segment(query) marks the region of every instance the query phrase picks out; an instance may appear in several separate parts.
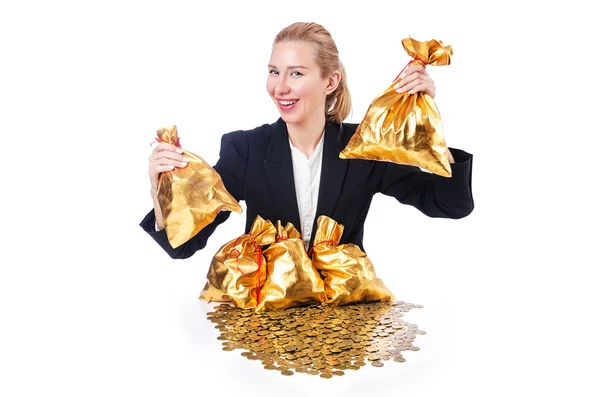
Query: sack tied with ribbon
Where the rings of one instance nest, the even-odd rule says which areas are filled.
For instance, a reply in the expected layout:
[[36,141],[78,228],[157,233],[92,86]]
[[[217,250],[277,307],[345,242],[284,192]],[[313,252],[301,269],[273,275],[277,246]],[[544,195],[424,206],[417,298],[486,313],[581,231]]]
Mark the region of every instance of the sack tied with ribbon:
[[269,246],[264,252],[267,265],[267,277],[261,291],[261,303],[256,307],[256,312],[289,308],[314,303],[324,302],[326,298],[323,280],[307,254],[300,234],[289,221],[284,229],[280,221],[277,221],[277,241]]
[[381,279],[377,278],[374,267],[367,254],[354,244],[344,244],[338,245],[343,233],[344,226],[326,216],[319,216],[317,223],[317,229],[313,246],[309,251],[314,265],[319,271],[324,279],[327,304],[340,305],[363,302],[386,301],[391,301],[395,298],[385,285]]
[[[159,176],[157,195],[168,239],[172,247],[176,248],[189,240],[213,221],[220,211],[234,211],[238,213],[242,213],[242,208],[232,195],[227,191],[219,174],[198,155],[183,149],[183,155],[189,159],[189,163],[183,168],[175,167],[172,171],[162,172]],[[157,141],[169,143],[181,148],[176,126],[168,128],[162,128],[157,131]]]
[[419,92],[413,94],[396,92],[394,85],[400,81],[402,73],[409,65],[419,64],[424,65],[450,65],[450,56],[454,54],[451,46],[444,46],[441,41],[433,40],[422,42],[410,38],[402,39],[402,44],[407,53],[413,58],[385,91],[373,100],[355,133],[339,156],[343,159],[362,159],[383,161],[416,166],[441,176],[451,177],[452,173],[447,153],[447,146],[443,135],[441,117],[435,102],[427,93]]
[[257,216],[249,232],[223,245],[213,257],[207,276],[207,282],[199,297],[204,300],[220,302],[231,302],[237,307],[247,309],[254,309],[261,301],[261,288],[265,282],[266,276],[266,261],[261,247],[273,243],[276,238],[277,231],[271,222]]

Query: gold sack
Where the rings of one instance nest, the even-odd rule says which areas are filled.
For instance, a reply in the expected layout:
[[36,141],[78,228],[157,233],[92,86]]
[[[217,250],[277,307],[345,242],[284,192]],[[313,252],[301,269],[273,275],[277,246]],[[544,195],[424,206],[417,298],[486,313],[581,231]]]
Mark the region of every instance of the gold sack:
[[[172,171],[164,172],[159,175],[157,195],[168,239],[172,247],[176,248],[189,240],[213,221],[220,211],[233,211],[241,213],[243,209],[235,199],[226,189],[219,174],[207,163],[200,157],[191,152],[183,150],[183,155],[191,161],[183,168],[175,167]],[[180,147],[176,125],[169,128],[161,128],[157,132],[159,142],[166,142]]]
[[394,297],[384,284],[382,280],[376,277],[374,266],[366,254],[356,244],[346,244],[338,245],[343,233],[344,226],[326,216],[319,216],[317,224],[317,229],[313,246],[309,252],[312,251],[312,261],[316,268],[320,271],[324,278],[327,304],[340,305],[363,302],[384,301],[392,301]]
[[[451,177],[451,170],[447,152],[447,147],[443,134],[440,114],[432,98],[422,91],[413,94],[396,92],[394,85],[401,80],[400,74],[390,86],[372,102],[359,126],[346,147],[338,156],[343,159],[363,159],[385,161],[416,166],[445,177]],[[420,42],[410,38],[402,39],[402,44],[407,53],[415,59],[408,64],[437,65],[450,65],[450,57],[453,53],[451,46],[444,46],[441,41],[433,40],[426,42]]]
[[281,221],[277,221],[277,241],[269,246],[264,252],[267,264],[267,279],[261,290],[261,303],[256,307],[256,312],[289,308],[312,303],[324,302],[326,298],[323,280],[307,254],[300,234],[291,223],[287,223],[285,229],[281,226]]
[[266,263],[261,247],[273,243],[277,232],[272,223],[257,216],[251,228],[250,232],[239,237],[222,246],[213,258],[207,276],[207,282],[198,299],[221,302],[233,302],[237,307],[247,309],[256,307],[261,301],[260,292],[266,278]]

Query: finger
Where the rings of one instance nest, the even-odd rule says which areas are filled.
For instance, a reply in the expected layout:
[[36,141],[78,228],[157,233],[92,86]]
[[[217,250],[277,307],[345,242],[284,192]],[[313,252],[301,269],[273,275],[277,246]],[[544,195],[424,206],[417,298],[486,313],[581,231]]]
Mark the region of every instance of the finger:
[[153,153],[149,158],[150,161],[157,161],[164,158],[165,159],[169,159],[174,160],[179,162],[184,161],[189,161],[189,158],[186,157],[182,155],[171,151],[166,150],[155,153]]
[[406,78],[404,77],[409,76],[415,73],[421,73],[425,71],[425,67],[424,66],[420,64],[415,64],[417,65],[412,65],[406,68],[406,70],[399,76],[402,78]]
[[170,144],[166,142],[161,142],[153,148],[153,153],[155,153],[163,151],[168,151],[178,153],[182,154],[183,150],[174,145]]
[[418,84],[409,91],[409,94],[413,94],[417,92],[427,92],[429,89],[431,87],[426,84]]
[[417,72],[421,72],[425,71],[425,66],[419,63],[413,65],[411,65],[407,68],[406,73],[407,71],[407,75],[410,74]]
[[394,86],[395,89],[399,89],[405,86],[413,81],[416,77],[414,74],[412,75],[404,76],[401,80],[397,82]]
[[418,81],[408,81],[403,84],[403,85],[398,87],[396,90],[397,93],[402,93],[407,92],[411,90],[417,85],[418,85]]
[[415,80],[411,82],[406,84],[402,87],[395,91],[399,93],[408,92],[411,94],[422,91],[429,91],[433,92],[433,86],[420,80]]
[[170,171],[174,169],[174,166],[170,165],[171,166],[162,165],[154,167],[157,174],[163,172]]
[[[189,158],[183,158],[182,160],[172,159],[165,157],[161,157],[154,162],[155,165],[166,166],[172,166],[176,167],[181,168],[185,167],[189,162]],[[152,162],[151,165],[152,167]]]

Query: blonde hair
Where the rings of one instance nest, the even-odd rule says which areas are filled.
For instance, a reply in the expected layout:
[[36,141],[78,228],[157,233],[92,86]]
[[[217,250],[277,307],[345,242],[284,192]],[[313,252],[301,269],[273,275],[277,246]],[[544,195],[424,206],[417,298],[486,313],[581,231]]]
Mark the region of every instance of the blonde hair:
[[281,30],[276,36],[274,40],[274,45],[280,42],[295,41],[304,41],[314,44],[316,49],[315,60],[321,71],[321,78],[325,78],[338,69],[341,75],[338,87],[326,97],[325,113],[326,119],[331,122],[340,123],[349,115],[351,108],[351,97],[347,83],[347,79],[344,67],[339,58],[339,53],[336,45],[330,33],[322,26],[316,23],[310,22],[297,22]]

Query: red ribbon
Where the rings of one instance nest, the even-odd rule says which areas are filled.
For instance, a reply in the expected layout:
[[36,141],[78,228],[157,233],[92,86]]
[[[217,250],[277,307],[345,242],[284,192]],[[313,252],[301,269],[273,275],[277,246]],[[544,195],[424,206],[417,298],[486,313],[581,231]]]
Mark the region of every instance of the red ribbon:
[[[234,247],[237,246],[239,239],[244,236],[248,236],[250,237],[256,253],[258,258],[256,258],[258,267],[254,274],[257,274],[257,283],[256,287],[257,291],[257,304],[261,303],[260,302],[260,290],[261,272],[263,259],[262,250],[260,246],[256,242],[251,234],[244,234],[236,239],[236,242],[234,243]],[[241,256],[241,252],[236,248],[232,248],[226,256],[232,257],[232,254],[234,251],[238,253],[235,257],[237,270],[245,276],[248,277],[248,274],[244,273],[239,267],[239,256]]]
[[289,239],[289,237],[287,236],[281,236],[277,238],[276,241],[277,242]]
[[416,61],[421,63],[425,66],[428,63],[421,58],[417,56],[413,58],[413,60],[409,61],[396,77],[394,80],[394,81],[403,73],[406,68],[410,66],[410,64]]
[[[174,144],[174,145],[181,149],[180,139],[179,136]],[[162,138],[158,137],[154,139],[156,140],[154,141],[161,143],[159,142],[164,142],[164,140]],[[153,142],[149,145],[151,145],[155,142]]]
[[310,257],[312,250],[317,246],[324,243],[331,243],[335,245],[336,243],[335,241],[331,240],[325,240],[321,241],[319,243],[313,244],[313,246],[309,249],[308,254]]

